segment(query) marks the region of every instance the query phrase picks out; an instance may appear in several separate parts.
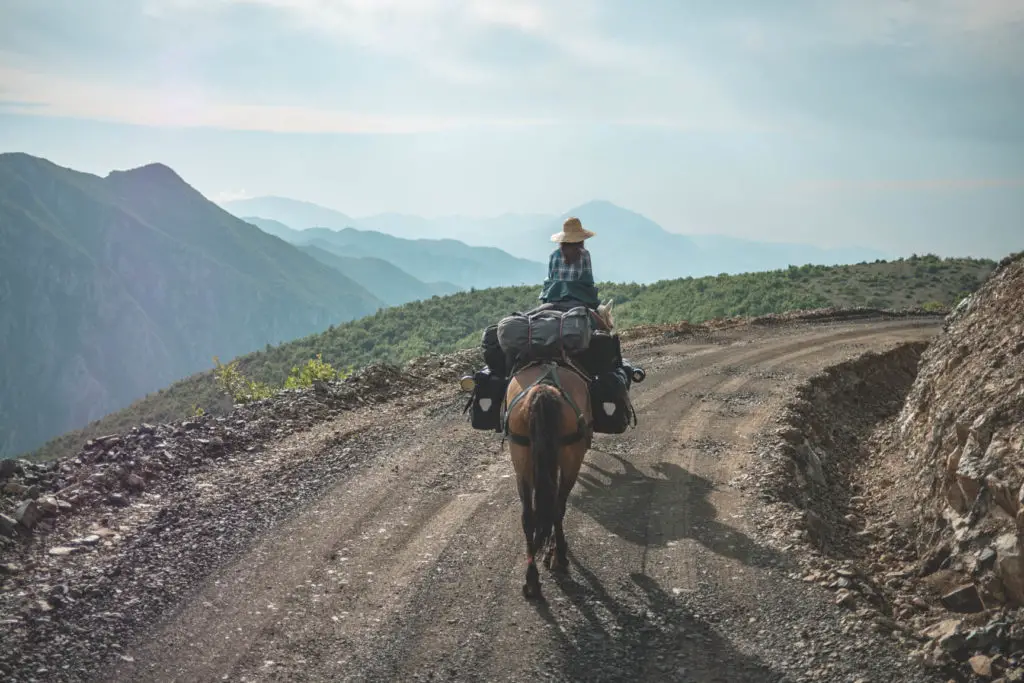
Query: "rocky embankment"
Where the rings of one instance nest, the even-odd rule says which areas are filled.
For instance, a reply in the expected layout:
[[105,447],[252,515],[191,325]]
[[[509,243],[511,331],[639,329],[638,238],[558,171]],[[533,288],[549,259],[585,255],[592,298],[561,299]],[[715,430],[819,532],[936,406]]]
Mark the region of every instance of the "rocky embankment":
[[957,680],[1024,681],[1024,391],[1024,258],[1020,255],[1004,260],[982,288],[949,314],[943,331],[930,345],[903,345],[882,353],[868,354],[820,373],[801,388],[796,400],[765,435],[759,465],[760,494],[773,512],[762,521],[762,532],[779,546],[803,548],[804,579],[834,590],[836,603],[848,607],[852,615],[906,643],[909,658]]
[[[387,365],[372,366],[343,381],[303,391],[286,391],[268,399],[238,407],[227,417],[203,416],[169,424],[139,426],[126,433],[90,440],[75,457],[40,464],[18,459],[0,461],[0,675],[3,680],[79,680],[101,663],[113,658],[212,569],[343,474],[363,466],[363,440],[380,437],[374,425],[451,382],[475,360],[459,356],[424,358],[403,370]],[[348,410],[355,416],[348,432],[317,434],[317,426]]]

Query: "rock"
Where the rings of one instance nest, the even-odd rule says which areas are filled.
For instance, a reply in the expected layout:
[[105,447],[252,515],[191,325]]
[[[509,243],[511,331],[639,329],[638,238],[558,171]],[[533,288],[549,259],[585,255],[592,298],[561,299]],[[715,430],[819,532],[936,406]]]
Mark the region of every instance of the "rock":
[[133,473],[128,476],[126,483],[131,490],[135,492],[140,492],[144,490],[146,486],[145,481],[141,476]]
[[1024,605],[1024,556],[1018,538],[1016,534],[1005,534],[997,539],[994,545],[996,553],[996,574],[1001,581],[1009,601],[1016,605]]
[[15,519],[27,529],[33,529],[40,519],[41,514],[35,501],[27,500],[21,503],[15,511]]
[[13,476],[16,472],[18,465],[17,461],[13,459],[2,459],[0,462],[0,479],[7,479]]
[[973,613],[982,611],[984,607],[976,587],[973,583],[968,583],[960,586],[942,596],[941,600],[944,606],[953,611],[963,613]]
[[965,644],[965,637],[960,629],[962,622],[957,619],[949,619],[938,623],[927,629],[921,634],[925,639],[933,640],[943,652],[952,653],[960,652]]
[[969,658],[969,664],[974,674],[984,679],[990,679],[994,678],[994,673],[993,669],[992,658],[984,655],[977,655]]
[[107,503],[116,507],[126,507],[130,504],[128,498],[122,494],[118,493],[111,493],[107,498]]
[[36,501],[40,511],[45,516],[53,516],[57,514],[59,510],[59,507],[56,499],[52,497],[43,497]]
[[0,513],[0,536],[11,538],[15,537],[17,533],[17,521],[6,515]]
[[856,597],[850,590],[840,590],[835,597],[835,604],[846,607],[853,607],[856,602]]
[[27,492],[29,487],[21,483],[10,481],[12,482],[7,482],[3,489],[3,492],[9,494],[16,496],[22,496]]
[[978,555],[978,567],[981,569],[990,569],[994,567],[996,556],[996,551],[990,547],[982,550]]
[[74,547],[56,546],[52,547],[48,550],[48,554],[55,556],[67,556],[77,551]]

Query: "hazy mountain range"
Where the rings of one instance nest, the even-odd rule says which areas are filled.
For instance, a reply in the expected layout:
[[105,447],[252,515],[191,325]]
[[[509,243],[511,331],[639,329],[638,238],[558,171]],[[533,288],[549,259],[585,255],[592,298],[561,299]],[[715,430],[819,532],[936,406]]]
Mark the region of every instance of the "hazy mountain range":
[[[357,219],[330,209],[278,197],[269,197],[225,202],[225,208],[294,243],[303,245],[311,242],[310,228],[327,228],[318,232],[318,238],[336,240],[346,249],[355,248],[355,233],[381,233],[397,238],[417,241],[459,240],[467,245],[495,247],[516,257],[544,264],[553,247],[549,237],[560,230],[563,219],[573,214],[598,235],[587,243],[593,256],[596,278],[606,281],[648,283],[663,279],[766,270],[810,263],[830,265],[871,261],[888,256],[876,250],[856,247],[828,249],[811,245],[756,241],[713,235],[684,235],[669,231],[642,215],[605,201],[594,201],[571,209],[561,216],[534,214],[508,214],[491,218],[446,217],[433,219],[399,214],[383,214]],[[386,248],[405,249],[398,240],[386,243],[379,237],[361,239],[374,244],[365,251],[386,259],[416,275],[411,264],[393,260]],[[527,283],[544,279],[544,265],[537,272]],[[431,277],[444,277],[444,273],[431,273]],[[349,237],[335,237],[339,230]],[[446,278],[461,285],[456,278]]]
[[211,367],[214,354],[225,359],[322,330],[333,324],[371,314],[387,303],[333,267],[229,214],[196,191],[166,166],[155,164],[102,177],[73,171],[25,154],[1,154],[0,159],[0,429],[0,455],[21,452],[67,430],[80,427],[178,379]]
[[[1,154],[0,159],[0,345],[0,456],[26,451],[57,435],[85,425],[177,380],[211,367],[213,355],[228,359],[280,342],[296,339],[397,304],[473,288],[520,284],[538,285],[544,279],[551,234],[560,228],[562,216],[512,214],[488,219],[462,218],[431,219],[387,214],[357,220],[331,209],[289,199],[270,197],[228,203],[229,212],[206,199],[169,168],[158,163],[101,177],[78,172],[26,154]],[[594,202],[569,210],[599,235],[590,244],[599,280],[644,282],[702,274],[764,269],[809,262],[834,263],[874,259],[878,254],[865,250],[824,250],[802,245],[783,245],[670,233],[641,215],[605,202]]]

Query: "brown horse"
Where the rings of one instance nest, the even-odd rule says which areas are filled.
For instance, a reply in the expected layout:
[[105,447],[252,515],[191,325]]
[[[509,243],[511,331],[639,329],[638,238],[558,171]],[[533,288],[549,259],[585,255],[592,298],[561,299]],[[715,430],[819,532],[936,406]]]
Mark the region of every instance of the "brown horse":
[[[506,393],[507,417],[511,457],[516,476],[517,488],[522,505],[522,525],[527,545],[527,570],[523,593],[526,598],[541,598],[541,587],[534,556],[548,544],[543,564],[554,572],[568,569],[567,545],[563,529],[567,501],[592,441],[592,413],[587,379],[569,366],[551,361],[527,365],[511,379]],[[614,334],[610,302],[597,309],[602,325]]]

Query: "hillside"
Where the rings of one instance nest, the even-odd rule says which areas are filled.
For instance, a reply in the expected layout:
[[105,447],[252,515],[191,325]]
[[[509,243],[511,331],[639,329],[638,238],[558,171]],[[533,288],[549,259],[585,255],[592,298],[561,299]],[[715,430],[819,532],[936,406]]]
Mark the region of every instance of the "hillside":
[[460,290],[458,286],[448,283],[426,283],[413,277],[399,268],[384,260],[371,257],[346,257],[328,251],[320,246],[320,240],[314,240],[311,244],[300,247],[301,251],[308,254],[322,263],[336,269],[371,292],[390,306],[399,305],[413,301],[451,294]]
[[[602,298],[616,298],[616,321],[620,328],[641,324],[687,320],[694,322],[733,315],[759,315],[796,309],[829,306],[871,306],[881,308],[939,307],[954,304],[964,293],[973,291],[996,266],[992,261],[968,259],[940,259],[928,255],[904,260],[836,267],[808,266],[772,272],[668,281],[649,286],[601,284]],[[260,380],[279,384],[291,368],[320,353],[334,366],[362,365],[377,360],[400,362],[425,354],[475,346],[484,327],[510,312],[535,306],[539,287],[528,286],[465,292],[379,311],[373,315],[240,358],[240,366],[245,374]],[[207,410],[217,410],[221,402],[210,371],[178,383],[80,431],[68,434],[46,445],[34,457],[47,458],[79,448],[85,438],[123,430],[144,421],[157,423],[179,418],[197,404]]]
[[0,346],[4,350],[0,371],[0,454],[12,455],[38,446],[47,439],[82,426],[176,380],[209,367],[211,356],[233,357],[371,313],[384,304],[352,280],[279,239],[237,219],[204,198],[167,167],[157,164],[100,177],[70,170],[22,153],[0,155]]

